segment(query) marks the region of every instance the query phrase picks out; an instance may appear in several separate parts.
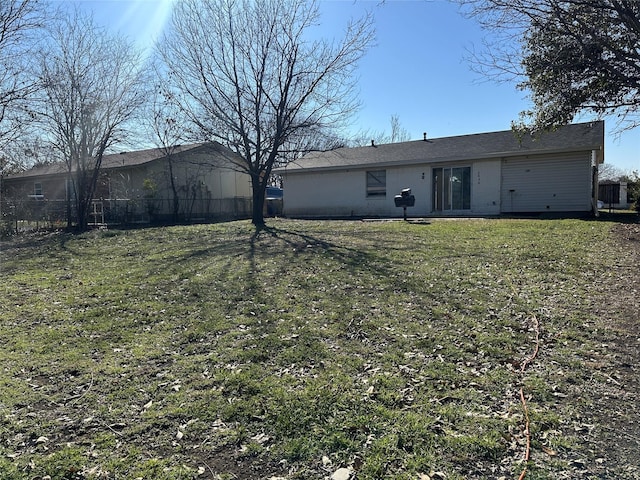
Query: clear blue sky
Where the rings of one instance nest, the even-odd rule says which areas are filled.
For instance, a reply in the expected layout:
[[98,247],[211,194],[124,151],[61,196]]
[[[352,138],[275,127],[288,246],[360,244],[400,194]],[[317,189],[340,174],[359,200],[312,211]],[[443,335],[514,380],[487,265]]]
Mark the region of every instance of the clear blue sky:
[[[519,112],[529,107],[525,92],[518,91],[514,85],[488,82],[470,69],[466,52],[474,47],[480,48],[483,33],[474,21],[464,18],[456,5],[444,0],[321,0],[322,30],[327,37],[339,38],[349,18],[359,18],[365,11],[372,11],[375,17],[377,42],[359,65],[360,98],[363,107],[354,122],[353,130],[390,131],[390,117],[397,114],[403,128],[408,131],[413,139],[420,139],[425,131],[430,138],[510,129],[511,121],[518,119]],[[148,46],[161,31],[170,15],[172,0],[77,0],[83,8],[94,11],[96,20],[134,39],[142,46]],[[640,170],[640,127],[617,137],[611,134],[616,119],[606,119],[605,161],[625,171]],[[583,117],[579,121],[587,121],[593,118]]]

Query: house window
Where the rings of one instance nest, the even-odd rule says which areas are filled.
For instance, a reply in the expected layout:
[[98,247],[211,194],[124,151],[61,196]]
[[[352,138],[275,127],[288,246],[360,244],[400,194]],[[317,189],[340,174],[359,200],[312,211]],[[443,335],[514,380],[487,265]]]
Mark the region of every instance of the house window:
[[386,197],[386,170],[378,170],[374,171],[366,171],[366,193],[367,197]]
[[42,184],[38,182],[34,183],[34,195],[37,196],[42,196],[43,194]]

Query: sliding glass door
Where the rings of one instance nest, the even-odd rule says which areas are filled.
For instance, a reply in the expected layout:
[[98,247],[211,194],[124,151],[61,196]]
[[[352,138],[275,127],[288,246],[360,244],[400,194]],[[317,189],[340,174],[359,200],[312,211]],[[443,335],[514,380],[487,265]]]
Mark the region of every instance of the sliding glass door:
[[471,202],[470,197],[471,173],[470,167],[444,167],[433,169],[433,211],[446,211],[469,210]]

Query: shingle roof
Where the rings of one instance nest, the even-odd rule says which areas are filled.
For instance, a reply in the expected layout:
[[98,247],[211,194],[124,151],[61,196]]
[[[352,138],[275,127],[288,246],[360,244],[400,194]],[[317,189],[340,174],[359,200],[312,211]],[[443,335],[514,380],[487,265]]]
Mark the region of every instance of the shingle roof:
[[505,157],[544,153],[583,150],[602,150],[604,146],[604,121],[598,121],[564,126],[555,131],[535,136],[525,135],[520,141],[512,130],[413,141],[352,148],[341,148],[324,152],[313,152],[306,155],[301,159],[277,171],[280,173],[289,173],[312,170],[343,169],[373,165],[382,166],[400,164],[430,163]]
[[[129,152],[122,152],[118,154],[110,154],[103,157],[101,168],[105,169],[121,167],[122,166],[131,166],[140,165],[166,156],[164,149],[158,148],[149,149]],[[175,146],[172,155],[174,155],[198,148],[205,144],[202,143],[196,143],[198,144],[182,145]]]
[[[164,149],[158,148],[104,155],[102,160],[101,169],[109,169],[134,166],[144,164],[165,157]],[[35,167],[29,170],[8,176],[7,178],[18,178],[62,174],[66,172],[67,168],[65,163],[56,163]],[[172,153],[174,155],[197,149],[207,144],[214,151],[222,153],[224,147],[217,143],[208,144],[204,143],[197,143],[186,145],[177,145]]]

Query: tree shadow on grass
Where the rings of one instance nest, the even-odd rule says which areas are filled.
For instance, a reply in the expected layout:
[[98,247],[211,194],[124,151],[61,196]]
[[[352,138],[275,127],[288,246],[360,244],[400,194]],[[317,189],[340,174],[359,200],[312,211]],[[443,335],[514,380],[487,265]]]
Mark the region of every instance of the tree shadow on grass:
[[380,248],[374,248],[378,253],[351,247],[308,234],[265,225],[256,228],[251,238],[250,245],[250,256],[255,263],[256,254],[268,255],[270,250],[268,247],[261,251],[259,243],[265,238],[293,252],[294,257],[301,257],[306,254],[320,252],[331,254],[332,260],[351,269],[353,274],[361,272],[373,273],[377,276],[389,277],[393,274],[393,270],[387,267],[388,261],[382,253],[389,247],[385,245]]
[[[381,238],[370,238],[361,242],[363,247],[354,246],[313,235],[276,227],[265,226],[255,229],[250,239],[249,258],[252,272],[258,272],[257,257],[264,259],[275,252],[290,252],[287,257],[290,263],[281,264],[283,275],[286,275],[289,268],[295,262],[299,265],[307,261],[311,264],[320,256],[324,256],[321,263],[327,266],[317,275],[324,275],[327,282],[338,289],[336,293],[348,291],[355,285],[359,287],[383,289],[388,292],[402,293],[414,293],[421,296],[428,301],[433,295],[419,276],[401,275],[402,267],[396,264],[395,258],[407,250],[406,245],[398,245],[386,235]],[[255,293],[260,294],[260,284],[247,278],[247,283],[251,285]],[[268,247],[269,243],[275,243],[278,247],[274,250]],[[341,280],[347,283],[340,285]]]
[[[292,255],[296,258],[320,251],[331,255],[332,261],[341,263],[352,270],[355,275],[359,271],[375,272],[380,275],[387,275],[393,272],[382,265],[387,262],[381,254],[373,253],[350,247],[312,235],[264,225],[256,227],[251,234],[241,234],[233,238],[219,239],[210,244],[201,245],[202,240],[184,255],[175,257],[175,261],[189,263],[199,259],[204,260],[212,256],[225,259],[225,268],[220,272],[223,276],[236,269],[238,260],[247,260],[249,263],[247,271],[252,272],[254,277],[259,274],[259,259],[275,258],[282,254]],[[246,278],[246,284],[252,285],[251,278]],[[383,251],[388,247],[384,246],[378,250]],[[374,269],[371,264],[376,264]]]

